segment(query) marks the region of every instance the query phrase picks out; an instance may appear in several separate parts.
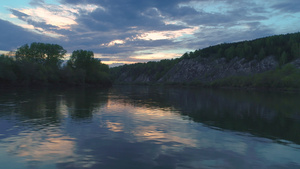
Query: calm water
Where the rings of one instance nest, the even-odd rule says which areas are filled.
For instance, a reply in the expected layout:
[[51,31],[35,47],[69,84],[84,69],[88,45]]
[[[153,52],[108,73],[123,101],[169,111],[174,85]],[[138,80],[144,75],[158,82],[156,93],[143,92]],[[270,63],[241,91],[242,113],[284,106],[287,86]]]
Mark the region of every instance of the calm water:
[[29,169],[67,168],[74,169],[80,168],[111,169],[158,168],[173,169],[216,169],[231,169],[284,168],[289,169],[300,168],[300,93],[296,94],[279,92],[264,92],[220,90],[150,87],[129,86],[106,89],[0,89],[0,168]]

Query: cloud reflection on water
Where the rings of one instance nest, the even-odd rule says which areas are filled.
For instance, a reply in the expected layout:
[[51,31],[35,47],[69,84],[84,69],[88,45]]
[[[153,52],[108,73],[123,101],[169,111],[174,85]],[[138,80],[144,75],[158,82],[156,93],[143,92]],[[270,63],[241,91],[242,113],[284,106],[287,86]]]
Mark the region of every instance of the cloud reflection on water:
[[[184,167],[197,168],[201,166],[208,168],[250,168],[256,166],[267,167],[271,166],[281,168],[283,164],[289,166],[299,166],[297,160],[298,156],[291,157],[288,152],[292,149],[288,150],[284,145],[273,144],[272,140],[255,136],[241,132],[237,132],[205,125],[200,123],[200,124],[191,123],[181,115],[179,110],[173,107],[159,107],[155,102],[151,105],[147,104],[148,102],[143,103],[138,100],[131,100],[125,97],[117,98],[110,99],[106,108],[114,118],[113,121],[122,126],[123,132],[132,134],[134,138],[130,138],[132,143],[148,143],[161,145],[156,151],[155,160],[171,156],[179,161],[175,162],[177,168],[181,168],[181,162]],[[278,150],[278,146],[286,151],[288,158],[279,160],[273,157],[273,148]],[[278,156],[275,152],[274,157]],[[267,153],[261,153],[262,150]],[[184,157],[185,154],[189,158]]]
[[41,161],[39,162],[54,161],[61,162],[65,160],[70,157],[75,157],[74,151],[75,147],[75,138],[71,138],[71,137],[60,134],[58,131],[52,132],[46,129],[38,131],[23,132],[18,134],[17,136],[11,137],[5,140],[7,142],[11,142],[7,150],[10,154],[13,154],[18,156],[25,157],[26,161]]
[[[25,131],[13,137],[8,138],[3,141],[10,144],[6,149],[6,150],[10,155],[22,157],[29,166],[33,168],[52,165],[52,164],[57,165],[63,164],[70,167],[75,166],[79,168],[88,168],[100,162],[96,160],[95,161],[95,157],[90,155],[81,155],[76,152],[77,146],[77,139],[63,134],[62,135],[63,131],[59,130],[52,131],[48,127],[47,129],[36,131],[31,131],[29,132]],[[85,152],[89,152],[86,149]]]
[[117,123],[106,121],[106,124],[110,131],[117,132],[122,132],[123,131],[123,127],[121,123]]
[[[172,123],[168,123],[171,121],[176,122],[182,122],[182,119],[178,119],[178,115],[171,111],[171,109],[167,110],[158,109],[140,106],[136,106],[128,104],[123,104],[121,99],[121,102],[115,101],[109,101],[107,107],[111,113],[113,111],[115,116],[126,116],[126,121],[123,119],[119,119],[118,123],[114,122],[106,122],[111,130],[115,132],[119,132],[123,130],[125,132],[130,133],[139,141],[153,141],[158,143],[161,142],[163,143],[170,142],[191,147],[196,147],[196,140],[187,136],[184,132],[177,131],[178,126],[172,126]],[[122,124],[128,122],[128,118],[130,121],[130,127],[125,127],[129,125]],[[184,130],[184,126],[180,126],[183,127]]]
[[[12,108],[9,114],[11,125],[17,127],[9,129],[8,124],[2,123],[5,129],[1,127],[3,135],[0,146],[0,157],[4,157],[0,162],[5,161],[24,160],[23,164],[28,165],[32,168],[89,168],[132,168],[136,167],[145,168],[201,168],[247,168],[283,168],[287,167],[294,168],[299,167],[299,149],[289,146],[294,144],[289,142],[285,144],[280,144],[269,138],[261,137],[237,130],[233,130],[196,121],[189,116],[183,115],[182,110],[196,110],[194,115],[209,114],[213,118],[222,120],[221,116],[215,115],[205,107],[211,108],[210,100],[214,100],[218,111],[230,108],[236,106],[244,108],[233,98],[228,103],[226,98],[216,94],[216,99],[211,99],[202,93],[188,92],[182,89],[182,94],[176,98],[179,102],[172,102],[173,95],[154,92],[150,90],[140,97],[135,98],[129,96],[140,96],[133,91],[122,95],[118,92],[107,94],[106,92],[84,91],[76,91],[70,95],[60,95],[49,93],[44,98],[42,93],[37,99],[24,103],[16,109]],[[195,95],[200,97],[192,97],[195,103],[206,105],[200,109],[194,109],[193,105],[186,101],[182,107],[180,98],[190,98]],[[31,108],[37,104],[34,100],[39,100],[43,106]],[[16,114],[23,115],[14,120]],[[199,116],[198,120],[202,120],[206,116]],[[7,114],[0,108],[0,114]],[[229,120],[228,123],[234,123],[234,120]],[[175,90],[174,94],[181,94]],[[152,97],[153,92],[157,97]],[[166,103],[160,103],[162,99]],[[9,111],[10,107],[4,110]],[[252,103],[244,101],[248,104]]]

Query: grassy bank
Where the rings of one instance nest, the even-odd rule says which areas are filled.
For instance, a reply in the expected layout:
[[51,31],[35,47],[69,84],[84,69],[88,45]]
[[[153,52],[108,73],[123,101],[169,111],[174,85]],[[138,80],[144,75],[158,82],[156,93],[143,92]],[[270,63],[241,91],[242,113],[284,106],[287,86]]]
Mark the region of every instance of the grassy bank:
[[258,88],[279,89],[300,89],[300,70],[298,69],[294,66],[290,64],[288,64],[273,70],[271,70],[266,72],[253,75],[249,76],[236,76],[228,77],[223,79],[217,80],[207,84],[203,84],[206,86],[215,87],[226,87],[247,88]]
[[276,68],[275,70],[271,70],[266,72],[253,75],[245,76],[233,76],[222,79],[220,79],[210,82],[205,83],[200,81],[186,82],[176,82],[154,83],[119,83],[116,85],[153,85],[174,86],[197,87],[222,88],[238,88],[261,89],[268,89],[291,90],[300,90],[300,70],[293,65],[288,64],[281,67]]

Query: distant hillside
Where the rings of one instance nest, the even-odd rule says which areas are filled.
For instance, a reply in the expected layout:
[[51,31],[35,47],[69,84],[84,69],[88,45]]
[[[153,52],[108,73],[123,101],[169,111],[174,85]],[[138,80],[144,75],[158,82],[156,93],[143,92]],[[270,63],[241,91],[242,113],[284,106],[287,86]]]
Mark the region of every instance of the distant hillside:
[[[284,87],[289,85],[283,86],[281,80],[293,74],[293,77],[300,76],[299,70],[300,66],[300,33],[292,33],[294,34],[279,35],[262,38],[249,41],[245,41],[233,43],[225,43],[197,50],[196,51],[183,54],[180,58],[168,60],[162,60],[158,62],[138,63],[130,65],[125,65],[113,68],[110,69],[111,75],[113,76],[115,83],[127,83],[132,84],[136,83],[159,84],[190,84],[205,85],[234,86],[271,87],[252,78],[264,77],[273,73],[281,74],[281,76],[276,76],[278,87]],[[282,73],[285,69],[290,69],[290,74]],[[247,81],[247,84],[241,84],[240,79]],[[257,81],[253,85],[251,81]],[[298,87],[295,83],[293,87]],[[286,81],[283,83],[292,83]],[[290,64],[293,66],[285,66]]]

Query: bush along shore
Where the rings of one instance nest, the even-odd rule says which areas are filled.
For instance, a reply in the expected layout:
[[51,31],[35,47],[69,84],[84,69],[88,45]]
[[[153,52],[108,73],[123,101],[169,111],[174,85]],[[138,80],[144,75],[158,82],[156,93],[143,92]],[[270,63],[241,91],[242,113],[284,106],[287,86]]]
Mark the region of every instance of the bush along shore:
[[219,87],[228,88],[242,88],[255,89],[253,88],[262,89],[269,89],[292,90],[299,90],[300,88],[300,69],[297,69],[294,65],[290,64],[287,64],[281,67],[278,67],[274,70],[270,70],[265,72],[247,76],[232,76],[212,81],[213,82],[204,83],[197,81],[196,81],[184,84],[187,86],[195,86],[210,87],[214,87],[221,88]]
[[93,51],[77,50],[73,52],[69,60],[65,61],[63,59],[67,51],[62,47],[56,44],[34,43],[29,45],[27,44],[17,49],[14,56],[0,55],[0,85],[18,86],[41,85],[76,85],[111,86],[112,82],[109,73],[109,67],[94,57]]

